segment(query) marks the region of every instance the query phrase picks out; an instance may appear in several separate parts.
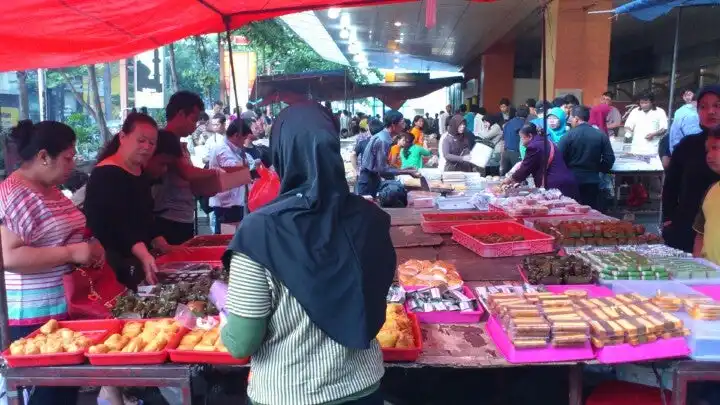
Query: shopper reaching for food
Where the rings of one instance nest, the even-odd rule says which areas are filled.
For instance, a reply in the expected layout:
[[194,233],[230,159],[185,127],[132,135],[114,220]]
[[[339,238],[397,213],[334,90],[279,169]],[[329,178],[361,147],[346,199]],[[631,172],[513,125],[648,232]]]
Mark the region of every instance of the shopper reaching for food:
[[144,114],[132,113],[125,120],[121,130],[98,156],[98,164],[92,172],[88,183],[84,208],[88,219],[88,225],[94,236],[98,238],[107,249],[108,262],[115,272],[119,282],[133,290],[143,281],[152,284],[157,282],[156,274],[157,268],[151,249],[164,253],[180,247],[171,246],[158,231],[153,210],[153,201],[151,192],[152,174],[156,176],[164,171],[155,167],[149,171],[143,170],[152,156],[160,157],[155,161],[162,161],[163,156],[180,156],[182,152],[174,140],[158,136],[158,128],[154,119]]
[[[103,263],[104,251],[98,241],[84,243],[85,217],[58,188],[69,176],[74,166],[76,135],[70,127],[62,123],[51,121],[45,121],[35,124],[28,120],[20,122],[12,131],[9,139],[15,143],[22,166],[0,184],[0,234],[2,238],[2,253],[5,269],[10,340],[16,340],[26,336],[50,319],[62,320],[68,317],[68,307],[64,292],[63,276],[73,270],[73,265],[90,265]],[[30,397],[30,404],[54,405],[77,403],[78,387],[35,387]]]
[[248,397],[255,404],[333,404],[380,405],[384,403],[378,389],[384,372],[381,350],[375,337],[385,320],[385,298],[395,272],[396,257],[389,234],[390,217],[376,206],[350,193],[344,174],[337,128],[329,111],[314,102],[292,105],[280,113],[273,127],[273,162],[281,181],[280,197],[247,216],[229,246],[225,259],[231,269],[226,309],[228,313],[227,323],[222,330],[222,342],[235,357],[253,356]]

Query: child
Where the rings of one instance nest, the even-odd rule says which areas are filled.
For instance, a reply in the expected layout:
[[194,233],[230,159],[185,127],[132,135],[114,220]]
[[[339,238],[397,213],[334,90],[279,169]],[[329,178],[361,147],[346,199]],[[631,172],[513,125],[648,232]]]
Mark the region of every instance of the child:
[[[697,257],[704,257],[716,264],[720,264],[720,183],[715,183],[708,189],[693,228],[697,233],[693,251],[693,255]],[[720,131],[712,131],[706,142],[706,160],[709,167],[716,173],[720,174]]]
[[398,143],[401,149],[399,153],[401,162],[401,169],[419,169],[423,168],[423,157],[427,157],[432,156],[432,153],[427,149],[415,142],[415,136],[411,133],[405,133]]

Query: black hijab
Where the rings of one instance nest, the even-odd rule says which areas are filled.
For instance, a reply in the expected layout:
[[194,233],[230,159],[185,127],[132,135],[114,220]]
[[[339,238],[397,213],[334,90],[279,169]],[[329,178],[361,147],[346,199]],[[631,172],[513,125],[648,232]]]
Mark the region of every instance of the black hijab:
[[[248,215],[242,222],[229,246],[229,251],[241,252],[266,268],[285,285],[316,325],[338,343],[350,348],[367,349],[384,322],[387,292],[394,276],[397,258],[389,235],[390,216],[375,205],[349,192],[340,151],[337,126],[330,112],[314,102],[292,105],[280,113],[272,128],[271,145],[274,166],[281,180],[280,195],[271,203]],[[226,251],[225,261],[231,256]]]

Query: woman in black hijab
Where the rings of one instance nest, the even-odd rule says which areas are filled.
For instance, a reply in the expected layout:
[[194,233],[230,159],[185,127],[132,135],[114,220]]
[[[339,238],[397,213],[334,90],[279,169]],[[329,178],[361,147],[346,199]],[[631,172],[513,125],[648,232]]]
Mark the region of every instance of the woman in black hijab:
[[226,309],[227,323],[222,332],[222,342],[235,357],[253,356],[248,394],[253,403],[266,405],[339,403],[362,405],[383,404],[378,388],[383,372],[382,355],[375,337],[384,321],[386,303],[385,298],[395,272],[396,258],[389,235],[390,219],[387,214],[361,197],[351,194],[345,178],[337,127],[329,111],[314,103],[304,103],[289,107],[280,113],[272,128],[272,144],[273,164],[281,180],[280,194],[274,201],[247,216],[237,231],[224,258],[231,269]]
[[698,112],[700,124],[703,132],[699,134],[685,136],[675,148],[672,155],[665,179],[662,198],[663,206],[663,236],[667,245],[687,252],[692,254],[695,235],[692,226],[701,206],[705,193],[711,185],[720,180],[720,176],[710,169],[705,158],[706,152],[705,145],[711,130],[717,129],[720,124],[720,117],[714,106],[720,102],[720,84],[703,87],[698,94]]

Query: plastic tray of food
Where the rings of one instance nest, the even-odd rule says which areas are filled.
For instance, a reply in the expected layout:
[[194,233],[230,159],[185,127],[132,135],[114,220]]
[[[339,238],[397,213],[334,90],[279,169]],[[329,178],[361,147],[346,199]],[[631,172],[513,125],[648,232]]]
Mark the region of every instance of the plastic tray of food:
[[[192,344],[195,347],[204,346],[204,349],[190,350],[183,348],[182,344],[185,340],[194,331],[185,329],[180,342],[176,348],[167,350],[171,362],[190,364],[210,364],[233,365],[245,365],[250,361],[250,357],[240,358],[234,358],[222,345],[219,335],[219,330],[217,327],[209,330],[196,329],[198,337]],[[210,333],[217,333],[212,342],[203,343],[202,340]],[[218,343],[223,347],[217,347]]]
[[193,248],[214,248],[221,247],[225,248],[228,246],[234,235],[224,235],[204,235],[196,236],[188,241],[182,244],[182,246]]
[[[481,305],[470,288],[464,285],[462,287],[462,291],[465,296],[474,300],[477,306],[477,310],[464,312],[458,311],[444,311],[422,312],[415,312],[410,309],[406,300],[405,307],[407,314],[414,314],[421,323],[432,324],[449,324],[454,323],[461,324],[478,323],[480,320],[484,312]],[[406,291],[413,291],[423,287],[408,287]]]
[[471,197],[459,196],[452,197],[436,198],[436,204],[440,210],[473,210],[474,206],[471,201]]
[[160,256],[156,258],[156,263],[159,264],[177,262],[187,262],[220,263],[223,255],[227,249],[226,247],[213,247],[197,248],[187,247],[189,248],[175,250],[169,253]]
[[[180,328],[169,338],[167,343],[161,350],[146,352],[119,352],[97,353],[91,353],[89,349],[84,355],[89,359],[91,365],[102,366],[133,365],[147,365],[162,364],[167,360],[168,354],[168,350],[176,348],[187,329]],[[123,322],[122,327],[117,333],[121,333],[122,329],[127,323],[140,323],[145,324],[148,322],[155,322],[168,320],[174,322],[173,319],[168,318],[164,319],[148,319],[128,320]],[[105,338],[101,343],[108,342]],[[111,334],[108,339],[112,336]]]
[[690,350],[686,342],[684,337],[677,337],[667,339],[661,338],[654,342],[642,344],[635,346],[627,343],[613,346],[609,346],[599,349],[595,349],[595,357],[600,363],[607,364],[613,364],[637,362],[661,359],[678,358],[686,357],[690,354]]
[[384,362],[415,362],[419,357],[423,348],[422,335],[418,318],[414,313],[406,313],[412,325],[412,329],[413,337],[416,347],[408,349],[400,348],[381,348]]
[[582,347],[576,348],[558,348],[552,347],[549,343],[546,348],[532,349],[517,349],[510,340],[505,331],[495,317],[491,315],[486,325],[487,330],[496,345],[508,362],[517,364],[530,363],[547,363],[586,360],[592,359],[594,355],[591,345],[589,341]]
[[685,327],[689,329],[692,333],[686,339],[690,352],[690,357],[695,360],[700,361],[709,361],[716,362],[720,361],[720,321],[696,320],[686,313],[679,313],[675,315],[684,322]]
[[503,212],[462,211],[464,212],[449,212],[445,213],[429,212],[421,214],[423,218],[421,225],[424,232],[429,233],[439,233],[452,234],[452,226],[459,225],[478,223],[489,221],[515,220]]
[[162,263],[158,264],[158,270],[157,275],[158,279],[161,284],[172,284],[180,282],[186,282],[193,283],[198,281],[216,271],[222,271],[222,264],[219,262],[172,262],[168,263]]
[[[464,225],[458,225],[453,227],[452,239],[481,256],[486,257],[498,257],[519,256],[532,254],[548,253],[554,251],[554,242],[553,237],[511,221],[499,221]],[[487,243],[480,240],[479,236],[486,237],[492,237],[496,236],[500,239],[511,237],[520,237],[520,240],[495,243]]]
[[[87,348],[78,351],[53,353],[21,355],[12,355],[10,347],[3,352],[3,356],[9,366],[17,368],[26,367],[57,366],[76,365],[85,363],[85,354]],[[66,328],[75,332],[79,332],[90,340],[90,344],[93,345],[105,339],[109,334],[114,333],[120,330],[122,325],[122,321],[114,319],[101,320],[61,321],[57,322],[57,329]],[[41,331],[42,328],[39,328],[23,339],[29,340],[43,333]]]
[[679,297],[688,296],[701,296],[702,294],[690,287],[673,280],[613,280],[612,285],[612,289],[616,294],[627,293],[637,293],[649,298],[655,297],[659,293],[673,294]]
[[[558,255],[550,255],[528,256],[517,266],[521,276],[526,283],[537,285],[576,285],[593,284],[596,275],[590,265],[575,255],[567,255],[559,253]],[[554,268],[556,264],[562,266],[559,273]]]

